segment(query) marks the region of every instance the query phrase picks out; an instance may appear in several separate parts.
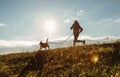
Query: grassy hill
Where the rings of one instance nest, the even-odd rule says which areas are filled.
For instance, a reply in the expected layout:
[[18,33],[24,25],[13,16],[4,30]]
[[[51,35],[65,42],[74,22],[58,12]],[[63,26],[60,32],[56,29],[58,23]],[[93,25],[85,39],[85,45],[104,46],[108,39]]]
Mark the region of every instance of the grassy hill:
[[41,73],[41,77],[119,77],[120,75],[120,43],[113,43],[111,44],[92,45],[69,47],[61,48],[44,51],[36,51],[32,52],[16,53],[12,54],[0,55],[0,77],[39,77]]

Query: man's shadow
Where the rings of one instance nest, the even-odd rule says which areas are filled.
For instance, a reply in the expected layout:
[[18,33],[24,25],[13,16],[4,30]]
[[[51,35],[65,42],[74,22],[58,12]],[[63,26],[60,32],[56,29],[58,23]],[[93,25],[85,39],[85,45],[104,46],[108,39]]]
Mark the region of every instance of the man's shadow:
[[26,75],[28,71],[37,71],[37,77],[41,77],[43,67],[46,61],[46,55],[47,51],[43,51],[39,50],[35,55],[28,63],[25,67],[24,66],[21,72],[18,77],[25,77],[25,75]]

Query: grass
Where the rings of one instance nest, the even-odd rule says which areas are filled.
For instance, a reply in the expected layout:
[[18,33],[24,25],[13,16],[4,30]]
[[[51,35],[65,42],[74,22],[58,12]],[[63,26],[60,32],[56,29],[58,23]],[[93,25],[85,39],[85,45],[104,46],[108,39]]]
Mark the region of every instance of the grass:
[[[36,51],[32,52],[16,53],[12,54],[0,55],[0,77],[18,77],[18,76],[23,70],[25,74],[23,77],[40,77],[39,73],[40,74],[41,72],[41,77],[119,77],[120,75],[120,44],[119,42],[117,43],[106,44],[96,45],[89,45],[81,46],[69,47],[54,49],[46,51]],[[41,67],[42,65],[43,67],[43,68]]]

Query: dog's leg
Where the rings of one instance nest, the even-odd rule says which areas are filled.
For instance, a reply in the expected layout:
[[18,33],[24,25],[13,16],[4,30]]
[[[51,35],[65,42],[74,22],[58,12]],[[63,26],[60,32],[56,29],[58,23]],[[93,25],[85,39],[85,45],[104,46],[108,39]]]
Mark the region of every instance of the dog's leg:
[[48,51],[49,49],[49,44],[48,46]]
[[39,50],[43,49],[42,48],[41,45]]

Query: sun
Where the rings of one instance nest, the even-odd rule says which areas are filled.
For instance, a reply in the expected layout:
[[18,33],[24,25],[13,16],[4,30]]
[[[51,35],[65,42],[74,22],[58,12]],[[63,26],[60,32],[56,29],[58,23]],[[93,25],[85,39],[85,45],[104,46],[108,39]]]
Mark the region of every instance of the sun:
[[53,34],[51,33],[55,32],[55,27],[56,29],[55,25],[56,27],[56,21],[51,19],[50,20],[46,20],[45,23],[44,28],[45,26],[45,31],[50,34]]

